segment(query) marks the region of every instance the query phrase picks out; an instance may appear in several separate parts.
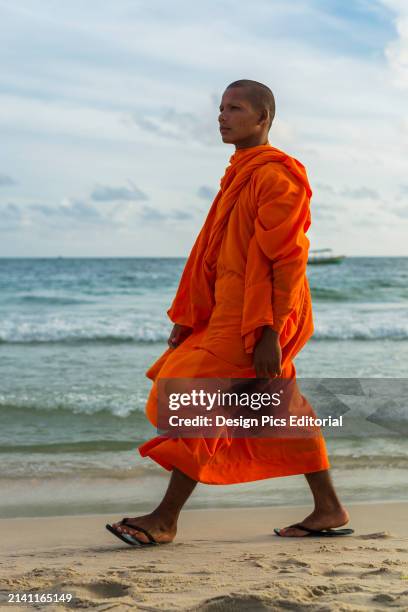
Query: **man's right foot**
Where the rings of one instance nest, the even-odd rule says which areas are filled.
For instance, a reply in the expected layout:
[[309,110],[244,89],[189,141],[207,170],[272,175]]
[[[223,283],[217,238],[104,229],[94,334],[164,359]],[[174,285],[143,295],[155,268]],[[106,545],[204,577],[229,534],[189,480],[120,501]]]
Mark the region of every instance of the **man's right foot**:
[[152,535],[156,542],[161,543],[167,543],[173,541],[176,535],[177,529],[177,523],[175,522],[164,521],[164,519],[152,512],[151,514],[140,516],[141,517],[128,518],[125,526],[120,522],[112,524],[112,527],[116,529],[119,533],[126,533],[136,538],[141,541],[148,543],[149,539],[145,533],[137,530],[138,526],[144,529]]
[[[332,529],[343,526],[348,523],[349,519],[350,519],[349,514],[343,506],[340,506],[330,511],[319,511],[315,510],[300,523],[302,525],[311,529],[317,530]],[[307,532],[295,527],[286,527],[279,530],[279,535],[285,537],[304,537],[309,535]]]

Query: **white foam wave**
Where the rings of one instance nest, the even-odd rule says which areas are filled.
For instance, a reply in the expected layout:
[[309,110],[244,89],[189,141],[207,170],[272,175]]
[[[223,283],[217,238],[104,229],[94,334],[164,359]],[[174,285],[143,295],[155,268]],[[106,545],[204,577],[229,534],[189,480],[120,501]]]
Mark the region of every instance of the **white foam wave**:
[[85,320],[79,317],[65,318],[58,316],[51,316],[43,320],[26,318],[23,320],[11,319],[0,321],[0,342],[7,343],[31,343],[96,341],[127,342],[159,342],[167,340],[172,324],[161,318],[151,319],[145,322],[141,322],[131,318],[121,320],[98,316],[94,318],[89,317]]
[[[134,342],[139,343],[166,342],[172,325],[166,314],[168,302],[161,299],[139,302],[132,306],[120,304],[89,309],[85,308],[80,312],[45,311],[29,313],[14,313],[0,319],[0,343],[95,342]],[[315,340],[372,340],[385,339],[404,340],[408,338],[408,309],[405,304],[381,304],[365,303],[357,306],[349,304],[334,308],[326,304],[314,308]]]
[[3,412],[7,410],[15,411],[19,410],[39,412],[50,412],[67,411],[78,415],[82,414],[88,416],[103,412],[119,417],[126,417],[134,413],[143,414],[147,398],[147,391],[139,390],[131,394],[123,394],[98,392],[94,390],[90,393],[78,391],[52,391],[48,389],[46,393],[28,394],[23,391],[5,392],[0,394],[0,408]]
[[325,324],[315,325],[315,330],[312,338],[318,340],[379,340],[384,339],[401,340],[408,339],[408,324],[401,324],[390,322],[387,324],[367,325],[362,322],[332,326]]

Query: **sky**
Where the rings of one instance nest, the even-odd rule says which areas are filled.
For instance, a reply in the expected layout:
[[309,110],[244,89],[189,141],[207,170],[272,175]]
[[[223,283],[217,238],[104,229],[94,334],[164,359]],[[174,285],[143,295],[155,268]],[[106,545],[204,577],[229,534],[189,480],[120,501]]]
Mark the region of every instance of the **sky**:
[[234,148],[220,140],[217,121],[219,100],[227,84],[242,77],[265,82],[276,94],[277,112],[270,134],[270,143],[300,160],[306,166],[312,187],[312,226],[308,233],[312,248],[331,248],[337,253],[352,256],[408,255],[408,4],[407,0],[210,0],[200,3],[183,0],[121,0],[110,1],[0,0],[1,69],[0,96],[0,257],[68,257],[187,256],[206,215]]

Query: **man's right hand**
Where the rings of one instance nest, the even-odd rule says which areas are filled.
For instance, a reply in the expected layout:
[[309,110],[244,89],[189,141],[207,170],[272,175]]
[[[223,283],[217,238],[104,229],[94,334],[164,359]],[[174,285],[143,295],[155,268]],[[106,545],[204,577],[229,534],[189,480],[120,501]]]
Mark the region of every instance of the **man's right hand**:
[[180,344],[192,333],[193,329],[190,327],[178,324],[174,324],[173,328],[168,339],[168,344],[170,348],[176,348]]

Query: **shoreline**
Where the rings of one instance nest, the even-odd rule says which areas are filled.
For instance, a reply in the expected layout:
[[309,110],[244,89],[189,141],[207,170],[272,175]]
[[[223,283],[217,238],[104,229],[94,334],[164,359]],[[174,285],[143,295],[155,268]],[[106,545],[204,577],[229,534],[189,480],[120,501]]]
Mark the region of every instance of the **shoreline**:
[[[233,503],[229,505],[220,505],[208,506],[204,504],[196,507],[188,507],[183,509],[182,513],[199,512],[213,513],[231,511],[247,511],[259,510],[293,510],[302,509],[311,511],[312,503],[308,506],[303,502],[289,504],[277,503],[272,505],[254,502],[254,505],[237,505]],[[57,519],[77,519],[86,518],[101,519],[101,520],[110,518],[119,514],[113,511],[99,513],[91,511],[75,513],[65,514],[30,515],[13,517],[9,516],[5,517],[0,516],[0,534],[2,524],[6,521],[23,521]],[[354,502],[346,500],[344,504],[347,508],[365,506],[375,506],[382,505],[386,506],[396,504],[406,504],[408,509],[408,498],[386,500],[382,499],[362,500]],[[139,514],[144,512],[148,512],[149,508],[144,509],[138,509],[133,512]]]
[[[6,604],[8,593],[72,593],[76,607],[107,609],[108,604],[119,609],[162,610],[257,610],[312,609],[380,610],[390,605],[397,610],[408,609],[408,502],[365,503],[350,504],[352,536],[332,538],[279,538],[273,534],[273,529],[297,522],[310,512],[310,507],[292,506],[195,510],[186,510],[181,513],[178,536],[173,544],[139,548],[127,546],[104,529],[105,523],[118,520],[118,514],[0,519],[0,576],[2,585],[0,604]],[[47,610],[73,609],[67,603],[47,604]]]

